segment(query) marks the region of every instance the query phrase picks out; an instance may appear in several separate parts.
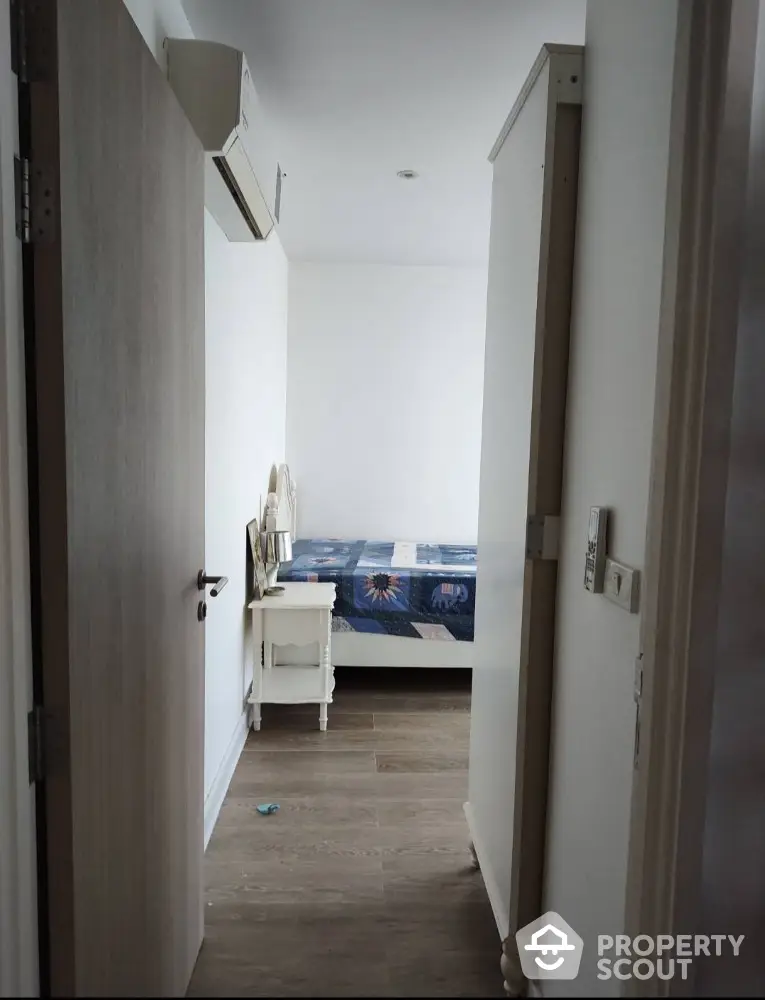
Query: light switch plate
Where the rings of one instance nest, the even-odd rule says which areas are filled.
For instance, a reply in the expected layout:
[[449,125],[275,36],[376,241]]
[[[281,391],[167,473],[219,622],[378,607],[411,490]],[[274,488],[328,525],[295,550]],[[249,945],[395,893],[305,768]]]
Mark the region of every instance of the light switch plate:
[[638,570],[607,557],[605,566],[603,596],[624,609],[631,613],[637,613],[639,606],[639,594],[640,574]]

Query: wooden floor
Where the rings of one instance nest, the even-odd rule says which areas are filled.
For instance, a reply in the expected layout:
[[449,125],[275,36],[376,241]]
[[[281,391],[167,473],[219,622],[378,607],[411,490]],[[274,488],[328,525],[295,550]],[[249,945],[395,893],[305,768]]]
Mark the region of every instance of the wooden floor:
[[[327,733],[318,732],[318,709],[265,707],[262,732],[250,735],[207,852],[206,937],[188,995],[193,996],[346,997],[503,997],[499,960],[499,938],[480,875],[472,869],[462,805],[466,798],[469,727],[469,678],[457,672],[340,671]],[[279,802],[280,810],[269,817],[257,814],[256,803]]]

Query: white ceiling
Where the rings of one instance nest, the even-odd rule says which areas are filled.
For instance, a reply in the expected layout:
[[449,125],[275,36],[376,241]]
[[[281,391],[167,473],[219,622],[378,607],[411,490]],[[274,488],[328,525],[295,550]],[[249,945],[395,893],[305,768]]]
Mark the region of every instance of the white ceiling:
[[[418,264],[482,264],[487,260],[491,174],[486,157],[543,42],[582,43],[586,0],[185,0],[184,6],[196,36],[244,48],[273,136],[277,154],[285,175],[279,233],[290,259]],[[398,179],[396,170],[415,168],[421,176],[412,182]]]

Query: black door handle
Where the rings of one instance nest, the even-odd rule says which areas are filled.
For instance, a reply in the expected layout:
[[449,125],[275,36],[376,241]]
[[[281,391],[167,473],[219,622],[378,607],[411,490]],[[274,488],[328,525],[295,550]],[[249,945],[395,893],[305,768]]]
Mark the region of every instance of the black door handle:
[[197,584],[199,591],[204,590],[206,585],[211,584],[210,596],[215,597],[219,595],[222,590],[228,583],[228,577],[224,576],[216,576],[206,575],[204,570],[200,570],[197,579]]

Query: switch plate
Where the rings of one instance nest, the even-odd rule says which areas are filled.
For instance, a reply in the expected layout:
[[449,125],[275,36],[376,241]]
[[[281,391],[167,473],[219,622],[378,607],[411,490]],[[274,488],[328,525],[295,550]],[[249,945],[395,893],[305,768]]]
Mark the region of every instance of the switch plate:
[[639,590],[640,574],[638,570],[607,557],[605,566],[603,596],[624,609],[631,613],[637,613],[639,606]]

